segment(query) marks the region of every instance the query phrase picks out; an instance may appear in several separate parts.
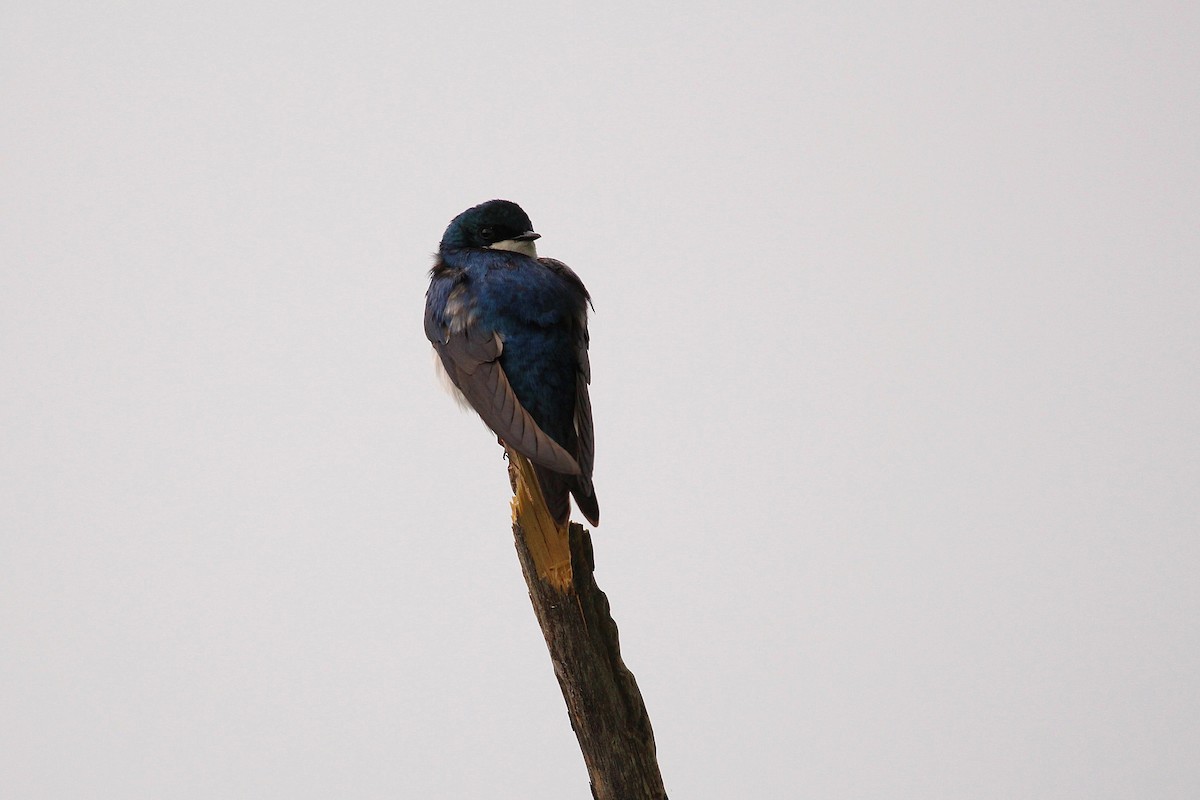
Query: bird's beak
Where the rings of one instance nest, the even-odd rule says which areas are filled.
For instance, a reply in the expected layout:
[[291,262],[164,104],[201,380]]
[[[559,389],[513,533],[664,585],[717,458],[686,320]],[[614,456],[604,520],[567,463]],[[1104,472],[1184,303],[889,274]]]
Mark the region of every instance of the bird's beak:
[[495,242],[488,247],[492,249],[520,253],[532,258],[537,259],[536,246],[533,242],[541,236],[533,231],[528,231],[508,239]]

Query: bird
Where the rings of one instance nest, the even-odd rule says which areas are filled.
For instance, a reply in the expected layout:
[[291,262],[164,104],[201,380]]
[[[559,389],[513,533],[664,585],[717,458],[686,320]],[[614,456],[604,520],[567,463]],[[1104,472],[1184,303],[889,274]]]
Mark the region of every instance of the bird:
[[594,458],[594,433],[589,391],[590,379],[588,312],[592,299],[579,277],[564,262],[538,256],[535,241],[540,238],[524,209],[512,201],[496,199],[473,206],[452,219],[441,238],[426,297],[424,330],[436,353],[438,362],[463,405],[471,407],[503,444],[531,461],[549,513],[561,527],[569,521],[571,496],[582,515],[594,526],[599,526],[599,507],[592,481]]

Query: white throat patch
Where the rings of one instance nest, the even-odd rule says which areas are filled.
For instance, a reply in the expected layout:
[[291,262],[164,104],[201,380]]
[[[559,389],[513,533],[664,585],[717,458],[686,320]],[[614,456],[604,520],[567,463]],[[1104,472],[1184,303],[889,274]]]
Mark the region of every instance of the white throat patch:
[[503,250],[515,252],[523,254],[535,259],[538,258],[534,240],[523,241],[511,240],[502,240],[489,245],[489,249]]

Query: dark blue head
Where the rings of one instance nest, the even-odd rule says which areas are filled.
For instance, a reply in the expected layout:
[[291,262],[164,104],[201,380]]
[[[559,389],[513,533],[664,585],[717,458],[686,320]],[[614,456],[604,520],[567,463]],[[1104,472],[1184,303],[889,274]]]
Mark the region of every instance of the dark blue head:
[[527,214],[516,204],[509,201],[496,199],[486,202],[466,210],[453,219],[445,231],[440,246],[441,250],[464,248],[488,248],[513,251],[536,257],[533,241],[541,236],[533,232],[532,224]]

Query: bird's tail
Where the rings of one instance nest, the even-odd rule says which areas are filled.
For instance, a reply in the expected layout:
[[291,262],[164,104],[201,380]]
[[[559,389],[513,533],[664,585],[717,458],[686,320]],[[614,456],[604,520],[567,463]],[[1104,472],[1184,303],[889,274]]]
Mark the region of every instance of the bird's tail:
[[599,526],[599,506],[590,479],[584,476],[574,476],[561,474],[535,465],[535,471],[548,510],[557,523],[561,525],[566,524],[570,515],[570,497],[574,496],[576,504],[583,516],[594,526]]

